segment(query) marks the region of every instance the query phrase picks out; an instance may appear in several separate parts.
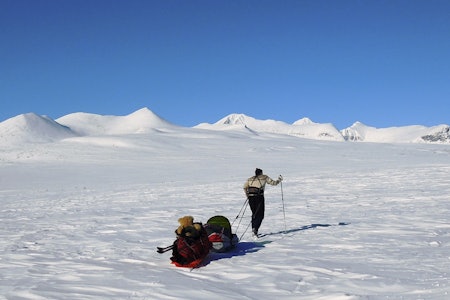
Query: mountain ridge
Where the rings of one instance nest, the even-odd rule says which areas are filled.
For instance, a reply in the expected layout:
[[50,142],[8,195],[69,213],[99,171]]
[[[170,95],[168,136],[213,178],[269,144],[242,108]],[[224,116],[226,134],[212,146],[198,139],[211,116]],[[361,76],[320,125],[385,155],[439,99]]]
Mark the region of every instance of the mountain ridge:
[[[378,128],[368,126],[358,121],[348,128],[339,130],[331,123],[315,123],[311,119],[304,117],[290,124],[280,121],[270,119],[266,120],[260,120],[247,115],[234,113],[227,116],[212,124],[208,123],[202,123],[189,128],[218,131],[239,131],[251,134],[280,134],[309,139],[318,140],[346,142],[404,143],[431,143],[450,144],[450,125],[444,124],[428,127],[420,125],[413,125],[396,127]],[[142,134],[167,129],[183,128],[165,120],[146,107],[124,116],[104,115],[80,112],[69,114],[54,120],[46,116],[41,116],[34,113],[22,114],[4,121],[0,123],[0,139],[4,144],[33,143],[46,143],[74,137],[93,136],[103,136],[135,134]]]

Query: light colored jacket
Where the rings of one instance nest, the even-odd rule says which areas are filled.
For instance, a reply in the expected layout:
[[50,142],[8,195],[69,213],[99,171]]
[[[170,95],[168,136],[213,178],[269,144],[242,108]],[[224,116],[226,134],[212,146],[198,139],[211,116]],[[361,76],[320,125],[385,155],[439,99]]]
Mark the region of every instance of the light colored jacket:
[[248,198],[248,187],[254,187],[262,189],[262,191],[264,191],[266,183],[276,186],[277,185],[282,181],[280,180],[274,180],[269,177],[269,176],[263,174],[258,176],[253,176],[249,178],[248,178],[243,187],[246,195]]

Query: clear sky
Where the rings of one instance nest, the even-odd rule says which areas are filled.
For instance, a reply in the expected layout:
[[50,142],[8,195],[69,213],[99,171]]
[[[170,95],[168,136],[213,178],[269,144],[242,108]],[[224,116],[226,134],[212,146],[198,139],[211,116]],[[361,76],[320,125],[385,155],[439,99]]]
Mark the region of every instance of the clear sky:
[[22,113],[33,112],[55,118],[74,112],[86,112],[105,115],[126,115],[145,106],[169,122],[188,127],[204,122],[213,123],[231,113],[243,113],[258,119],[273,119],[291,123],[306,116],[319,123],[332,123],[340,130],[358,121],[378,128],[418,124],[429,126],[450,122],[450,1],[442,0],[216,0],[0,0],[0,122]]

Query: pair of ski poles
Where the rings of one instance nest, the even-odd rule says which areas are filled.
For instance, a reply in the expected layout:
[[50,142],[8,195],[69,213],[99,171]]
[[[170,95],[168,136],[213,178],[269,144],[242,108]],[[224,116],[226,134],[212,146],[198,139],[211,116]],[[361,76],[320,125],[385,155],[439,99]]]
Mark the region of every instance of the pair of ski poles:
[[[248,205],[248,200],[249,202],[248,196],[235,219],[231,225],[233,225],[236,220],[240,217],[240,218],[239,222],[235,231],[237,232],[240,226],[242,220],[244,216],[246,209]],[[281,190],[281,196],[283,215],[284,221],[285,233],[287,230],[286,220],[285,207],[284,200],[283,185],[281,180],[280,184]],[[242,234],[240,238],[240,240],[247,231],[251,223],[251,220],[249,223]],[[242,212],[242,216],[241,214]]]

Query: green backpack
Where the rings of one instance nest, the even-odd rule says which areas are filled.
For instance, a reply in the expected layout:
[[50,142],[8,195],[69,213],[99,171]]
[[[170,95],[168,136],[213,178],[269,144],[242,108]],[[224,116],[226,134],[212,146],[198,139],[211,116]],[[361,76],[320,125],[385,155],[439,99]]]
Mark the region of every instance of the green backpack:
[[238,241],[238,237],[232,233],[230,221],[226,217],[218,215],[210,218],[204,226],[208,234],[208,238],[212,245],[211,251],[216,252],[226,252],[233,248],[237,245]]

